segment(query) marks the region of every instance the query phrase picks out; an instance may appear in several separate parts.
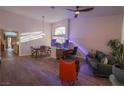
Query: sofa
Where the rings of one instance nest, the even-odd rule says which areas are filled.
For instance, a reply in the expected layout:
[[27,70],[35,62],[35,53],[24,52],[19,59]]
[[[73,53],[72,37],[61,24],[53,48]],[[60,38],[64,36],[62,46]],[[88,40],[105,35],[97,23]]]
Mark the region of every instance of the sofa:
[[[105,77],[109,77],[110,74],[112,74],[112,65],[116,64],[115,63],[115,59],[114,56],[110,54],[106,54],[100,51],[96,50],[95,55],[92,56],[90,52],[86,55],[86,61],[90,66],[91,67],[94,74],[94,75],[99,76]],[[107,63],[102,63],[101,61],[105,56],[107,60]]]

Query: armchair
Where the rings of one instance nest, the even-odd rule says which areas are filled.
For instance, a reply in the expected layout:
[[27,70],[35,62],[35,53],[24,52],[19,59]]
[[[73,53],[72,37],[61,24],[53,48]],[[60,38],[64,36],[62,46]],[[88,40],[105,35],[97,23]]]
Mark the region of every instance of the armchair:
[[74,47],[74,49],[66,50],[63,52],[63,58],[74,58],[74,57],[77,53],[77,51],[78,47],[76,47],[78,46]]

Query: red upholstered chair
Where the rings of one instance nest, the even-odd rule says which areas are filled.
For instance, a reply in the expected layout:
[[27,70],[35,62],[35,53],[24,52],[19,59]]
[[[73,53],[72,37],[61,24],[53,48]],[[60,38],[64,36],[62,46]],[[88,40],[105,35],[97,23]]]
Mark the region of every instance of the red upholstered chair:
[[66,60],[60,59],[59,62],[59,77],[61,81],[68,82],[73,82],[73,84],[76,79],[76,68],[75,61],[67,62]]

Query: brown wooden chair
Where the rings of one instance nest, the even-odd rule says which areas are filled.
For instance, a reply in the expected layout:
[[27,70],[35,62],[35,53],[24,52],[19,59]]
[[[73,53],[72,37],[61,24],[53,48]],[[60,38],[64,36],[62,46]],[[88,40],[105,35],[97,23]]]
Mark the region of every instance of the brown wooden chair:
[[51,55],[51,47],[47,46],[47,55]]
[[34,46],[29,47],[31,48],[31,56],[34,57],[36,56],[36,52],[33,47]]
[[47,47],[45,46],[40,46],[40,54],[43,56],[47,55]]

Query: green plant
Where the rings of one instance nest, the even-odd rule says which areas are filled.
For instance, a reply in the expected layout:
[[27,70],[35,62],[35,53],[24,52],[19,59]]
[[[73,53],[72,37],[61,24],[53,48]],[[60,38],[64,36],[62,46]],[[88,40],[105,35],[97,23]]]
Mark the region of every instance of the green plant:
[[115,40],[110,40],[107,45],[113,50],[113,53],[116,61],[118,65],[124,68],[124,45],[117,39],[113,39]]

